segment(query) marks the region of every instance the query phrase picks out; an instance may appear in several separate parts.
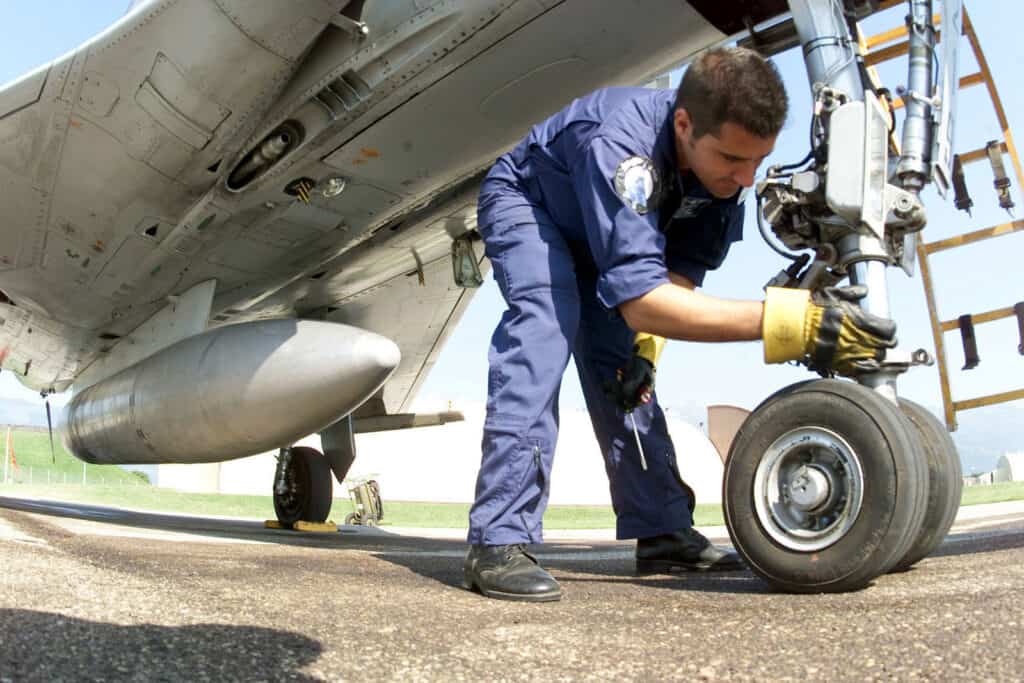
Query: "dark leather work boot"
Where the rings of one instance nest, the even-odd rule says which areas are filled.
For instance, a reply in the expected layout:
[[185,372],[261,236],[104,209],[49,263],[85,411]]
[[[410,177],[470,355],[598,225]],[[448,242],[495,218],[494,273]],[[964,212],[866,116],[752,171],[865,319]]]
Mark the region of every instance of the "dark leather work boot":
[[676,532],[637,540],[636,555],[636,574],[641,575],[679,571],[722,571],[742,569],[744,566],[739,556],[734,552],[724,550],[713,545],[695,529],[687,528]]
[[525,551],[525,544],[494,546],[472,545],[465,560],[463,586],[470,590],[477,590],[485,596],[498,599],[539,602],[556,601],[561,598],[561,589],[556,580],[538,564],[537,559]]

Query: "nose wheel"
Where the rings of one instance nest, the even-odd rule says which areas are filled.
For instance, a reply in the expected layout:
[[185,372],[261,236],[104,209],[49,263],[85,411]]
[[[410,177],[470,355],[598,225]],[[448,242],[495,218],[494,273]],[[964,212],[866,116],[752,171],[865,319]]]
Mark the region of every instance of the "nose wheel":
[[911,549],[916,548],[928,507],[929,470],[919,434],[900,409],[874,391],[851,382],[826,379],[793,385],[773,395],[750,414],[737,434],[725,465],[725,519],[735,547],[754,571],[778,589],[790,592],[839,592],[859,589],[912,556]]
[[943,424],[922,406],[906,399],[900,399],[900,408],[911,424],[920,442],[927,466],[929,483],[925,514],[919,534],[905,555],[892,570],[901,571],[908,569],[938,548],[954,522],[960,503],[963,481],[960,460],[953,440]]

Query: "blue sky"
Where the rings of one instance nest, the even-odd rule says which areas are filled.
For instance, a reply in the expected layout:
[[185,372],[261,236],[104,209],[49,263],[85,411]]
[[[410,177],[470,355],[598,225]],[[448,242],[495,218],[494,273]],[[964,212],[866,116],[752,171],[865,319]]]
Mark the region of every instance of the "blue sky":
[[[805,370],[787,366],[764,366],[759,343],[713,345],[670,342],[658,372],[658,392],[663,405],[692,414],[694,407],[725,402],[750,408],[779,387],[808,377]],[[8,81],[76,47],[120,17],[129,5],[128,0],[61,0],[39,1],[0,0],[0,14],[5,22],[4,39],[0,44],[0,83]],[[1019,272],[1024,235],[1015,235],[933,257],[932,265],[937,284],[940,317],[945,319],[1007,306],[1024,299]],[[504,307],[493,281],[489,277],[444,350],[422,392],[425,402],[450,401],[456,406],[484,401],[486,393],[486,355],[489,337]],[[1009,115],[1011,127],[1024,132],[1024,94],[1017,86],[1022,55],[1019,30],[1024,23],[1023,4],[976,0],[968,6]],[[956,399],[1024,387],[1024,359],[1018,353],[1015,321],[1007,320],[977,327],[982,365],[967,374],[958,370],[964,361],[957,333],[945,335]],[[757,233],[752,206],[748,206],[745,240],[735,246],[723,267],[706,278],[704,291],[727,298],[761,298],[763,284],[786,264],[765,246]],[[971,220],[930,193],[927,198],[930,221],[924,234],[926,241],[1011,220],[997,205],[987,164],[968,166],[968,183],[976,206]],[[791,116],[767,165],[798,160],[805,155],[810,102],[802,60],[794,50],[776,58],[792,100]],[[909,278],[893,269],[889,277],[892,312],[898,323],[902,347],[934,349],[920,277]],[[957,150],[972,149],[1001,136],[982,87],[961,92]],[[900,380],[901,394],[937,409],[941,404],[936,368],[918,368]],[[562,393],[563,409],[582,409],[583,401],[573,368],[568,369]],[[0,375],[0,396],[31,398],[36,395],[18,385],[9,372]],[[870,19],[868,34],[902,23],[903,8]],[[891,89],[905,78],[900,69],[884,68],[883,80]],[[961,75],[977,70],[972,58],[963,58]],[[1021,197],[1013,177],[1014,197],[1024,213]]]

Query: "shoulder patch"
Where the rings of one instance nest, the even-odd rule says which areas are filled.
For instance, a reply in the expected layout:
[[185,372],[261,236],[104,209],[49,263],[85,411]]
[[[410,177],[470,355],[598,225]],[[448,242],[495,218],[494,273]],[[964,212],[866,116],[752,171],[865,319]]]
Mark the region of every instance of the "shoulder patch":
[[657,197],[660,192],[660,183],[657,170],[651,160],[643,157],[631,156],[621,162],[617,168],[614,179],[614,186],[616,191],[625,203],[639,214],[643,215],[649,212],[656,204]]

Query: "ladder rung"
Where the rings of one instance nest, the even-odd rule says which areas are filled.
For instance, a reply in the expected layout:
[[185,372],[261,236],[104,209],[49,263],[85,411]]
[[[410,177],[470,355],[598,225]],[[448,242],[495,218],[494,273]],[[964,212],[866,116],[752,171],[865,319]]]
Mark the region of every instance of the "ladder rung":
[[984,396],[962,401],[954,401],[953,406],[955,411],[966,410],[981,407],[1017,400],[1024,399],[1024,389],[1017,390]]
[[[978,314],[972,314],[971,319],[972,323],[979,324],[1015,316],[1015,312],[1013,307],[1006,307]],[[958,320],[941,321],[941,327],[944,332],[948,332],[959,328]]]
[[[988,157],[987,152],[987,148],[983,147],[959,155],[962,164],[966,164],[975,162],[989,158]],[[1004,142],[1000,144],[1001,153],[1008,153],[1008,148],[1005,142]]]
[[[865,38],[865,46],[869,49],[908,36],[908,31],[905,25]],[[934,14],[932,20],[934,25],[940,25],[941,21],[941,14]]]
[[1013,233],[1024,229],[1024,220],[1017,220],[972,232],[959,235],[939,241],[922,245],[925,252],[930,254],[998,236]]

